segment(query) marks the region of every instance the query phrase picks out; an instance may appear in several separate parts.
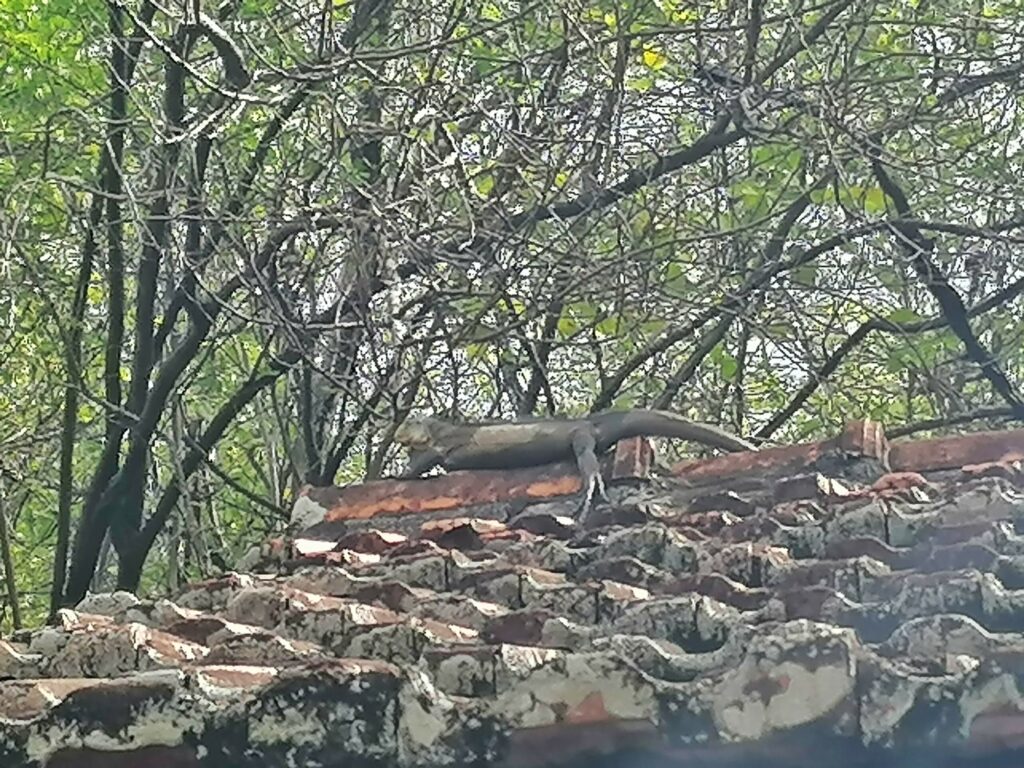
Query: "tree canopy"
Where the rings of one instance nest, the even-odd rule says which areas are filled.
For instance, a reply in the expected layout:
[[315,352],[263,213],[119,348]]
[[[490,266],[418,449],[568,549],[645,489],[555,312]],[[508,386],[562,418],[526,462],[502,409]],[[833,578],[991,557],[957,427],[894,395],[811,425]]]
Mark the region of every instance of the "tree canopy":
[[474,418],[574,412],[638,405],[676,410],[768,443],[830,436],[848,418],[878,418],[892,436],[988,427],[1023,418],[1024,268],[1015,256],[1024,234],[1024,3],[1020,0],[629,0],[625,2],[470,0],[335,0],[309,5],[249,0],[167,6],[144,0],[7,0],[0,22],[0,254],[0,524],[7,581],[4,622],[38,621],[96,587],[161,591],[223,567],[268,531],[283,526],[297,488],[386,476],[402,463],[390,436],[410,411]]

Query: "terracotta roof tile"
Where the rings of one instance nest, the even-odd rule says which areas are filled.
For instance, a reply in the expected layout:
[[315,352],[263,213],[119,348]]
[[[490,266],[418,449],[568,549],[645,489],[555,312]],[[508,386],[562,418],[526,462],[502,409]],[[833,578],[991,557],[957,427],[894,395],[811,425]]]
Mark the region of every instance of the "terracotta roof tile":
[[245,560],[248,570],[190,585],[170,600],[146,601],[124,593],[92,596],[50,626],[0,642],[0,766],[79,766],[531,765],[820,766],[823,754],[835,765],[1019,765],[1024,742],[1024,698],[1016,681],[1024,677],[1024,537],[1016,532],[1024,513],[1024,431],[889,444],[878,424],[861,420],[830,441],[677,464],[669,477],[654,477],[652,444],[641,438],[622,442],[604,464],[614,505],[598,505],[585,528],[576,523],[578,476],[569,464],[505,472],[462,472],[430,479],[304,490],[293,517],[302,526],[257,548]]

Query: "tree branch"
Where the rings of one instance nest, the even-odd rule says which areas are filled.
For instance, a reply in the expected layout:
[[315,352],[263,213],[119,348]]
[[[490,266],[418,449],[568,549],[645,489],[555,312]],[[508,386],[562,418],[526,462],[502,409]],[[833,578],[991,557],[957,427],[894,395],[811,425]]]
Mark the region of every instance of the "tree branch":
[[[825,362],[798,391],[787,405],[756,433],[758,438],[768,439],[790,418],[796,413],[825,380],[836,371],[849,353],[874,331],[880,331],[902,335],[912,335],[948,327],[949,321],[945,316],[941,315],[932,319],[910,323],[894,323],[883,318],[873,318],[863,323],[845,340],[833,352]],[[1024,291],[1024,278],[1020,278],[970,309],[967,314],[972,317],[983,314],[1014,299]]]
[[[983,374],[993,387],[1013,409],[1018,419],[1024,419],[1024,403],[997,362],[977,338],[971,328],[963,301],[939,268],[929,256],[934,250],[934,241],[926,237],[918,227],[912,224],[890,222],[890,226],[911,258],[915,270],[920,280],[935,298],[954,333],[960,338],[970,359],[979,365]],[[872,169],[882,189],[893,202],[901,219],[909,219],[912,215],[909,203],[902,189],[890,177],[880,161],[876,150],[872,158]]]
[[1014,410],[1010,407],[992,407],[988,408],[979,408],[966,413],[924,420],[900,427],[886,430],[886,437],[894,439],[911,435],[923,431],[969,423],[983,419],[1000,419],[1014,417]]
[[[722,313],[723,317],[689,357],[670,379],[661,395],[655,401],[655,407],[661,409],[668,408],[677,395],[683,383],[693,376],[703,360],[725,336],[732,323],[740,314],[744,302],[738,302],[734,308]],[[789,205],[774,230],[766,246],[759,267],[777,263],[793,228],[800,217],[810,204],[812,193],[828,183],[833,174],[831,172],[822,176]]]
[[591,412],[608,408],[627,377],[654,356],[663,352],[679,341],[690,336],[711,320],[727,312],[736,313],[753,293],[780,274],[811,262],[826,253],[864,235],[879,231],[884,226],[881,222],[859,226],[833,236],[819,244],[784,261],[771,263],[767,262],[751,274],[743,285],[714,306],[704,310],[684,325],[670,331],[627,360],[615,375],[606,382],[591,407]]

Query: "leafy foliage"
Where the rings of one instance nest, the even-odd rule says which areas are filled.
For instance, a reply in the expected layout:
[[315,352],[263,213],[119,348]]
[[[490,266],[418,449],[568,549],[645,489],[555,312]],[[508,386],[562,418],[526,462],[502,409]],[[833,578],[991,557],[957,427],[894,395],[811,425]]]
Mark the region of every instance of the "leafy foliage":
[[[0,442],[4,499],[12,524],[20,600],[27,622],[45,618],[63,521],[74,534],[66,602],[89,583],[161,593],[181,580],[215,572],[283,523],[300,484],[359,481],[396,467],[389,429],[411,409],[478,417],[639,405],[672,408],[767,440],[800,441],[834,433],[847,419],[869,416],[902,433],[989,426],[1024,415],[1018,392],[1024,361],[1023,273],[1016,252],[1022,237],[1022,2],[894,2],[591,2],[583,7],[557,2],[357,0],[309,9],[255,0],[223,4],[215,12],[226,37],[144,0],[121,5],[84,0],[6,1],[0,19],[2,94],[0,176]],[[225,39],[239,50],[249,84],[232,88]]]

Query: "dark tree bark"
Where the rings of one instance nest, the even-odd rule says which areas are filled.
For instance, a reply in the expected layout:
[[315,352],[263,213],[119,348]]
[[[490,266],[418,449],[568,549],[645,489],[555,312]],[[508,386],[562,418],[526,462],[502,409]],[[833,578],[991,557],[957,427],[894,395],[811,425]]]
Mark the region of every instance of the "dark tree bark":
[[[108,132],[98,165],[98,174],[102,181],[101,192],[93,194],[73,302],[65,355],[68,380],[64,398],[58,500],[57,528],[49,618],[53,619],[62,602],[67,573],[73,496],[72,466],[77,425],[78,391],[81,384],[81,343],[87,291],[99,247],[97,235],[105,203],[106,219],[108,294],[108,326],[104,368],[104,394],[107,406],[105,447],[86,500],[86,508],[95,503],[101,490],[114,474],[124,427],[116,410],[121,404],[120,370],[124,322],[124,261],[121,206],[124,135],[127,118],[127,95],[143,44],[143,38],[138,32],[128,41],[124,32],[124,11],[114,3],[108,3],[108,10],[112,41],[110,61],[111,95]],[[139,24],[149,25],[157,7],[146,1],[141,12]]]

